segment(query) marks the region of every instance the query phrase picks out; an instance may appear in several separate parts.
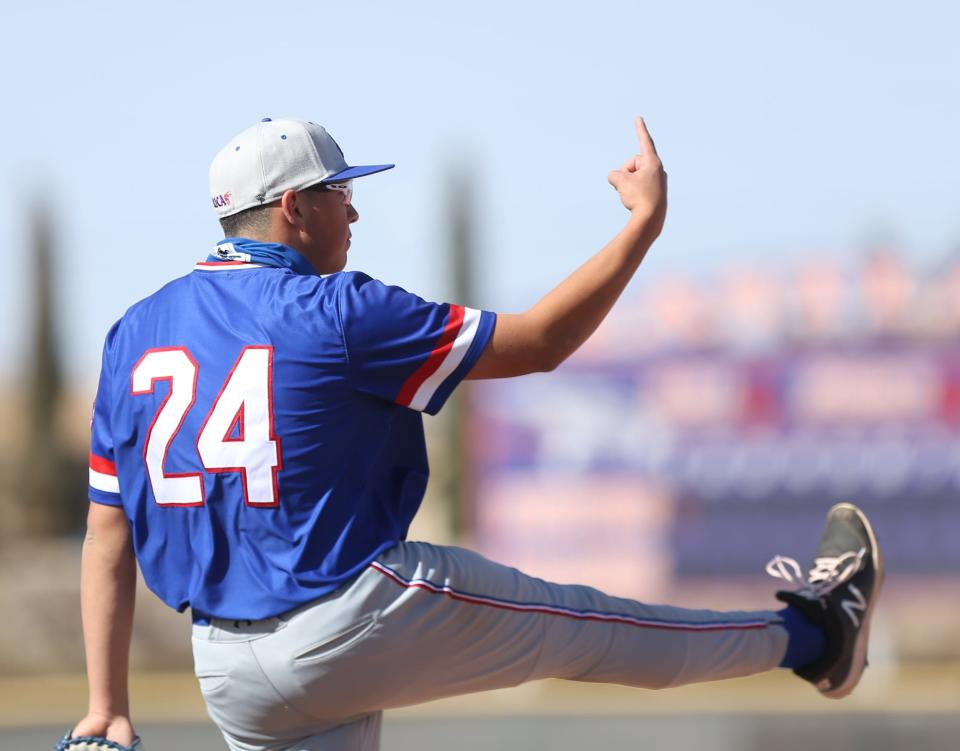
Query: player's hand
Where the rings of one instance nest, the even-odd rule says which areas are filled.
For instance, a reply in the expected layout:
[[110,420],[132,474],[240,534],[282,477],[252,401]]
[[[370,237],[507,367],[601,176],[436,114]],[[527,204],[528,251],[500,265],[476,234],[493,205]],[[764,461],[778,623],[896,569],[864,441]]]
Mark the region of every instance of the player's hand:
[[72,737],[94,736],[103,737],[125,746],[131,746],[136,734],[129,718],[121,715],[109,715],[94,713],[90,713],[75,726],[71,733]]
[[640,216],[650,223],[658,234],[662,227],[667,207],[667,176],[642,117],[638,117],[635,121],[636,130],[640,145],[639,153],[626,161],[622,167],[609,173],[608,181],[617,191],[624,206],[634,214]]

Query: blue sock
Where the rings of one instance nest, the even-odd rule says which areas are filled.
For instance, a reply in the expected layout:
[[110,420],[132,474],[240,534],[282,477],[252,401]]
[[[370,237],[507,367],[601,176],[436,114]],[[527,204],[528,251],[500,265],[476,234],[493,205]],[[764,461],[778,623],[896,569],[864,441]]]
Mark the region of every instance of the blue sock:
[[826,638],[822,628],[812,623],[796,608],[789,606],[776,614],[783,619],[783,624],[788,633],[788,644],[786,653],[779,666],[792,669],[801,668],[813,662],[822,656],[826,645]]

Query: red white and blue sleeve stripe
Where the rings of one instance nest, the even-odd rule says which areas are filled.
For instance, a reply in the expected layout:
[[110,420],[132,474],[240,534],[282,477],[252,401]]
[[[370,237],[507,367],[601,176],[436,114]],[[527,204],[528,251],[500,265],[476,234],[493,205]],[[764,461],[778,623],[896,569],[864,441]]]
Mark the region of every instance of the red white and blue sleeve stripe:
[[89,456],[89,493],[92,500],[110,505],[120,505],[120,487],[116,467],[114,462],[99,456],[91,452]]
[[117,469],[114,460],[114,444],[110,428],[110,402],[112,366],[111,362],[113,345],[119,325],[119,321],[111,327],[105,342],[98,389],[94,402],[90,425],[89,482],[88,495],[90,500],[107,505],[121,505],[120,488]]
[[345,272],[339,280],[339,316],[352,386],[358,390],[415,410],[435,414],[477,361],[493,332],[496,318],[495,314],[458,305],[429,302],[396,286],[389,286],[358,272]]
[[[467,362],[463,375],[467,373],[481,353],[484,346],[475,347],[485,312],[456,305],[450,305],[446,324],[442,334],[428,357],[422,364],[404,383],[396,399],[397,403],[419,411],[427,411],[434,397],[443,392],[448,380]],[[490,324],[489,329],[482,338],[484,345],[492,329]],[[463,376],[450,383],[450,392]],[[448,392],[439,403],[445,401]]]

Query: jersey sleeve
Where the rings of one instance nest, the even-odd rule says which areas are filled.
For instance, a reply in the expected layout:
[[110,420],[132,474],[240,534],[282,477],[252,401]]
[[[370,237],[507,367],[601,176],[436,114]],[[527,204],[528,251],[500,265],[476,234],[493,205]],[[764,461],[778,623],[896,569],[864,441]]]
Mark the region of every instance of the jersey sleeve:
[[110,345],[112,336],[116,330],[116,325],[108,335],[104,348],[99,382],[91,422],[91,436],[89,460],[89,483],[88,494],[91,501],[107,505],[121,506],[120,488],[114,456],[114,445],[110,425],[111,403],[111,378]]
[[493,333],[496,318],[494,314],[457,305],[428,302],[396,286],[388,286],[361,273],[349,272],[342,275],[338,309],[352,384],[355,389],[419,411],[436,414],[459,383],[476,363]]

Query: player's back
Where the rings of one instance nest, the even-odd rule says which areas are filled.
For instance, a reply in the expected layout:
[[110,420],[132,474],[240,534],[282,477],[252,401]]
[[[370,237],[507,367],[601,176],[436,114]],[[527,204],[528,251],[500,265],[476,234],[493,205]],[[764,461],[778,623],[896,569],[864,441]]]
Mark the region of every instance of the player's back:
[[[419,413],[353,389],[340,315],[340,286],[354,274],[302,275],[286,269],[220,262],[205,264],[132,307],[108,335],[94,428],[93,454],[108,454],[115,465],[123,504],[131,520],[138,558],[148,584],[170,605],[219,616],[253,618],[276,614],[328,592],[368,562],[370,557],[402,537],[420,501],[427,480]],[[102,392],[109,393],[109,415],[98,414],[106,408]]]

